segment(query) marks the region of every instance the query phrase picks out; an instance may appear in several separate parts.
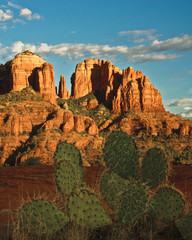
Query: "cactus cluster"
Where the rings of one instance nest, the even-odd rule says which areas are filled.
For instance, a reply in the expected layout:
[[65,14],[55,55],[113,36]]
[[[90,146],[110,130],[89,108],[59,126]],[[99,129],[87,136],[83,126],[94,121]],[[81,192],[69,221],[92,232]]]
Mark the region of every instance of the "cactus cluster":
[[83,168],[81,164],[81,156],[79,150],[77,149],[71,144],[65,142],[59,144],[55,153],[54,159],[55,161],[55,181],[57,189],[61,193],[63,197],[66,197],[68,201],[66,215],[58,209],[55,205],[44,200],[32,201],[22,206],[20,210],[19,218],[22,225],[28,227],[28,232],[34,236],[41,235],[41,233],[48,235],[54,234],[61,229],[70,221],[87,228],[94,229],[110,225],[112,224],[111,218],[107,215],[96,194],[91,191],[88,187],[83,187]]
[[81,162],[81,155],[79,151],[76,147],[69,143],[64,142],[59,144],[58,143],[57,149],[54,156],[55,166],[55,178],[58,191],[64,195],[68,196],[72,191],[76,191],[82,183],[83,175],[83,168]]
[[192,222],[192,214],[184,217],[185,209],[185,199],[183,193],[174,187],[169,185],[167,181],[170,167],[163,151],[158,148],[153,148],[148,150],[143,158],[141,166],[139,166],[138,154],[133,155],[137,150],[133,141],[126,133],[113,131],[107,139],[104,149],[104,158],[109,171],[104,174],[100,184],[100,190],[105,201],[118,217],[118,224],[121,224],[125,226],[134,226],[141,220],[143,216],[148,216],[155,221],[160,222],[164,225],[175,224],[184,239],[191,239],[192,233],[191,227],[190,226],[186,232],[184,226],[186,221],[189,220]]
[[150,149],[145,155],[140,166],[138,152],[134,141],[126,133],[119,131],[113,131],[106,140],[103,151],[103,155],[108,169],[103,175],[100,184],[100,191],[103,198],[113,212],[112,216],[108,216],[100,201],[95,193],[83,184],[83,168],[81,162],[81,155],[78,149],[71,144],[65,142],[58,144],[54,157],[55,165],[55,180],[56,186],[61,195],[67,199],[67,209],[65,213],[61,212],[54,204],[44,200],[38,200],[25,204],[20,210],[19,218],[22,226],[29,227],[31,233],[38,235],[40,226],[43,233],[50,235],[55,233],[65,227],[69,221],[83,227],[93,230],[102,228],[107,226],[111,226],[111,234],[120,232],[127,237],[127,232],[126,227],[134,229],[140,223],[147,219],[158,224],[160,222],[164,225],[174,224],[184,239],[188,240],[192,238],[192,230],[191,226],[192,218],[192,213],[185,215],[185,202],[184,195],[178,190],[167,183],[167,178],[169,170],[169,165],[162,150],[155,148]]

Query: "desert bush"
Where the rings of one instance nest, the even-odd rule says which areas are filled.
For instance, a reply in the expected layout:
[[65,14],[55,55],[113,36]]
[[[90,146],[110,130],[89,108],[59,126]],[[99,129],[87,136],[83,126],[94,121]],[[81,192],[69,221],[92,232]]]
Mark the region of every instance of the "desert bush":
[[29,159],[28,157],[26,161],[21,164],[23,165],[42,165],[42,164],[39,157],[29,157]]

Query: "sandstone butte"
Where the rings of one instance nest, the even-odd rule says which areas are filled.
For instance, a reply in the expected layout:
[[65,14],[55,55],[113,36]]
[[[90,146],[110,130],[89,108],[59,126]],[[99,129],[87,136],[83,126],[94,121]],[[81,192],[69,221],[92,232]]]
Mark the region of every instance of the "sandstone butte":
[[125,112],[129,110],[141,111],[142,112],[164,113],[165,111],[162,102],[161,94],[150,82],[149,78],[146,76],[144,76],[142,72],[138,70],[137,72],[131,67],[129,67],[122,72],[115,66],[109,61],[101,60],[87,59],[77,65],[75,73],[71,76],[72,89],[72,93],[71,95],[75,98],[79,98],[88,94],[94,91],[99,91],[101,98],[105,105],[112,109],[112,111],[116,113]]
[[46,100],[48,100],[56,104],[56,98],[55,85],[53,65],[49,63],[45,62],[45,61],[35,54],[28,50],[21,53],[17,54],[13,60],[8,62],[4,66],[0,66],[0,93],[6,93],[12,91],[20,91],[25,88],[31,85],[39,96]]
[[[165,111],[160,93],[150,82],[149,78],[140,71],[136,71],[131,67],[121,71],[109,61],[101,60],[87,59],[77,65],[75,71],[72,75],[71,80],[72,86],[71,97],[68,90],[67,91],[65,78],[61,74],[58,96],[56,93],[53,66],[42,59],[30,51],[25,51],[16,55],[13,60],[8,62],[4,65],[0,65],[0,98],[5,99],[0,102],[0,147],[1,163],[9,163],[10,161],[23,162],[30,157],[39,157],[41,161],[47,164],[53,164],[53,156],[59,141],[66,141],[72,143],[82,151],[83,162],[86,166],[92,163],[97,159],[101,159],[101,150],[106,138],[99,134],[106,130],[121,129],[129,134],[138,136],[137,146],[141,149],[147,146],[155,146],[162,143],[156,143],[146,140],[142,141],[141,137],[157,136],[162,133],[165,136],[171,136],[174,134],[182,136],[192,136],[192,121],[184,119]],[[186,144],[180,144],[180,139],[173,140],[175,141],[170,140],[170,146],[178,147],[175,151],[191,145],[186,142]],[[9,100],[9,94],[21,96],[26,95],[26,99],[17,101]],[[89,98],[89,94],[96,91],[99,97]],[[74,101],[80,98],[79,103],[74,106]],[[95,115],[90,115],[88,111],[93,111]],[[32,86],[31,90],[26,90],[28,86]],[[57,98],[62,104],[57,105]],[[83,108],[83,114],[78,110]],[[109,112],[105,118],[107,108]],[[32,94],[31,99],[27,94]],[[75,106],[75,110],[70,107]]]

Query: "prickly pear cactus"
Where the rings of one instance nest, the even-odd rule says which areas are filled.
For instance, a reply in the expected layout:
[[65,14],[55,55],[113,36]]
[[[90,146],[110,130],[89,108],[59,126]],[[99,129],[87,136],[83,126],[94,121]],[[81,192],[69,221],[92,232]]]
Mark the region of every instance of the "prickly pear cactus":
[[130,226],[135,224],[147,211],[148,194],[148,190],[145,186],[138,183],[131,183],[126,186],[126,187],[123,194],[122,194],[120,202],[118,214],[119,222],[120,222],[124,225],[126,225]]
[[178,190],[173,187],[166,185],[161,187],[160,187],[151,199],[149,205],[149,214],[153,217],[165,223],[168,223],[175,220],[176,219],[181,216],[184,210],[185,206],[185,202],[183,194]]
[[141,175],[141,180],[142,182],[147,184],[150,188],[154,188],[159,186],[162,182],[166,180],[168,171],[168,165],[167,160],[164,153],[161,149],[156,148],[152,148],[146,153],[142,162]]
[[81,172],[80,170],[78,171],[77,167],[75,168],[73,164],[71,164],[68,160],[62,159],[64,160],[60,160],[57,164],[57,166],[55,170],[55,179],[57,188],[61,194],[62,193],[64,195],[68,195],[73,191],[77,191],[78,187],[81,185],[83,176],[83,169]]
[[69,221],[68,217],[62,212],[53,204],[45,200],[35,200],[31,202],[26,204],[21,208],[20,213],[18,216],[18,219],[22,227],[28,231],[31,235],[41,236],[43,234],[47,235],[51,235],[62,229]]
[[61,142],[63,143],[58,144],[56,151],[54,155],[54,161],[56,166],[58,164],[56,163],[63,159],[69,160],[72,164],[79,166],[81,163],[81,155],[79,151],[75,146],[71,144],[66,142]]
[[111,133],[107,139],[106,143],[103,150],[104,155],[104,159],[107,167],[123,178],[129,180],[134,179],[138,179],[138,175],[139,159],[138,154],[135,143],[134,142],[127,134],[121,131],[115,131]]
[[69,198],[68,204],[68,208],[70,213],[70,219],[80,225],[83,225],[92,229],[94,229],[106,226],[112,224],[111,220],[106,213],[99,200],[95,194],[86,189],[81,189],[78,194],[74,193],[71,194]]
[[126,180],[123,179],[116,174],[110,171],[106,172],[105,172],[100,183],[100,191],[102,195],[102,196],[107,203],[110,208],[115,212],[117,212],[119,207],[119,201],[122,194],[123,193],[126,186]]
[[180,233],[183,238],[183,239],[187,240],[191,240],[192,238],[192,212],[191,212],[186,215],[176,220],[175,225],[176,223],[176,226]]

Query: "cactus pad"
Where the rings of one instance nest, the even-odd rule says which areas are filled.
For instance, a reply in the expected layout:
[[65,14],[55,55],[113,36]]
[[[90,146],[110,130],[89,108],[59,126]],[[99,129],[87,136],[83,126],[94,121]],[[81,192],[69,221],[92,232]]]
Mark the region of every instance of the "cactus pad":
[[184,197],[183,199],[183,194],[178,190],[173,187],[167,186],[163,186],[158,189],[158,190],[151,199],[150,201],[149,208],[149,214],[155,218],[162,221],[166,223],[168,223],[175,220],[176,218],[180,217],[184,210],[185,204]]
[[104,152],[104,159],[108,168],[109,168],[113,171],[120,176],[125,179],[131,180],[132,179],[138,179],[138,175],[139,159],[138,154],[135,143],[134,142],[131,137],[130,137],[125,133],[121,131],[115,131],[111,133],[107,139],[103,152]]
[[79,151],[75,146],[71,144],[66,142],[61,142],[63,143],[59,143],[56,150],[54,155],[54,159],[55,165],[62,159],[64,159],[68,160],[73,164],[79,166],[80,163],[81,165],[81,156]]
[[192,212],[176,220],[176,226],[180,233],[183,238],[183,239],[190,240],[192,239]]
[[166,180],[167,175],[168,171],[168,166],[166,158],[164,152],[160,149],[156,148],[152,148],[146,153],[144,158],[142,162],[141,176],[141,180],[142,182],[147,184],[150,188],[154,188],[159,186],[162,182]]
[[101,227],[103,227],[111,224],[112,223],[110,218],[109,217],[106,213],[99,200],[95,194],[91,193],[86,189],[82,190],[84,189],[80,190],[78,194],[72,193],[69,198],[68,207],[70,214],[70,219],[75,222],[81,225],[94,229]]
[[74,165],[72,164],[68,161],[64,159],[62,160],[60,160],[57,164],[57,166],[55,170],[55,179],[57,188],[60,192],[61,193],[65,195],[69,195],[72,191],[76,191],[78,188],[80,184],[81,186],[83,175],[81,170],[80,172],[80,167],[75,169]]
[[45,200],[35,200],[31,202],[26,204],[21,208],[20,213],[18,217],[20,223],[22,227],[24,227],[30,234],[34,235],[38,235],[38,236],[43,234],[50,235],[55,233],[63,228],[69,221],[68,217],[63,213],[53,204]]
[[100,191],[102,195],[102,196],[110,208],[114,211],[118,211],[119,205],[119,201],[120,197],[126,186],[126,181],[114,173],[109,171],[105,173],[104,172],[100,185]]
[[130,226],[135,224],[143,215],[143,214],[147,212],[148,193],[147,188],[143,185],[136,183],[131,183],[127,185],[125,190],[121,197],[118,214],[119,220],[123,225],[127,225]]

